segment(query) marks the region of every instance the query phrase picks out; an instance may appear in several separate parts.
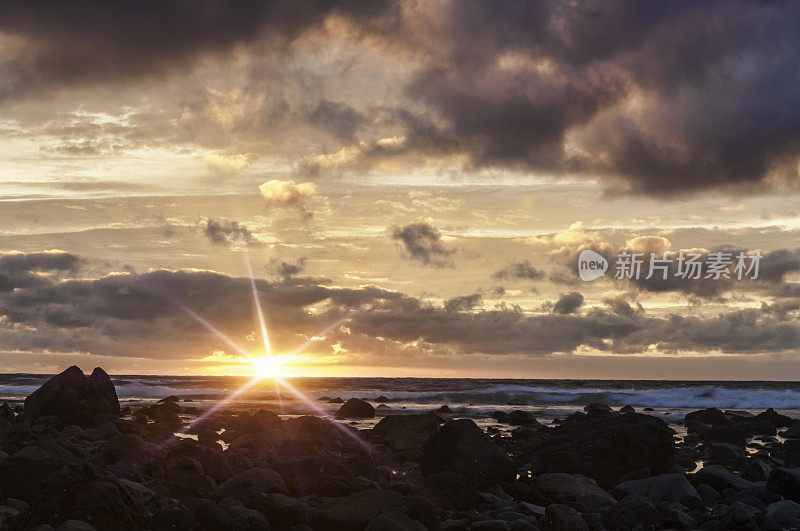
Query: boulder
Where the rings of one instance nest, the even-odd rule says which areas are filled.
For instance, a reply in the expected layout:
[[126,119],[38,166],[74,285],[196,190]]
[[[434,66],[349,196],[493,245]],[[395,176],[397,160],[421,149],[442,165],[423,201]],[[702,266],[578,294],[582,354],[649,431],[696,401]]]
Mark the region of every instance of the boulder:
[[245,500],[253,495],[261,493],[275,493],[288,494],[288,489],[282,477],[277,473],[269,469],[256,467],[231,477],[219,485],[214,492],[214,496],[220,499],[229,498],[241,500]]
[[375,416],[375,410],[373,406],[366,401],[356,398],[350,398],[339,409],[336,414],[336,418],[371,418]]
[[596,480],[601,487],[610,488],[625,474],[637,469],[646,468],[653,474],[667,473],[674,463],[674,447],[672,431],[664,421],[652,416],[635,413],[599,418],[583,415],[572,415],[551,431],[549,437],[537,447],[542,473],[562,472],[583,474]]
[[463,472],[475,477],[479,488],[514,479],[517,468],[502,449],[495,444],[473,421],[468,419],[447,421],[427,442],[423,447],[420,464],[423,476],[428,476],[447,470]]
[[700,495],[683,474],[663,474],[647,478],[632,480],[621,483],[614,487],[614,496],[620,499],[632,494],[643,496],[654,502],[677,502],[690,507],[702,502]]
[[434,495],[437,502],[444,507],[465,510],[471,509],[477,503],[478,495],[476,480],[472,475],[461,472],[453,471],[443,471],[429,476],[425,478],[425,484]]
[[603,514],[603,524],[609,529],[631,530],[635,529],[648,530],[658,529],[661,522],[660,514],[653,502],[643,496],[632,494],[627,496]]
[[546,531],[581,530],[589,530],[587,523],[576,510],[568,506],[559,504],[552,504],[546,507],[544,516],[541,521],[541,526],[542,530]]
[[781,500],[770,505],[766,508],[763,528],[769,531],[778,531],[786,529],[796,529],[800,528],[800,504],[790,500]]
[[281,427],[281,419],[276,413],[262,409],[252,413],[244,412],[228,420],[226,429],[234,430],[243,433],[256,433],[269,431],[277,429]]
[[755,482],[762,481],[766,481],[769,477],[772,471],[776,466],[771,460],[761,457],[749,457],[741,470],[741,475],[744,479]]
[[47,416],[55,416],[62,425],[74,424],[85,427],[94,425],[94,417],[99,414],[119,415],[120,407],[114,385],[108,375],[99,367],[94,369],[88,378],[77,366],[73,366],[51,378],[25,399],[23,414],[25,419],[32,422]]
[[696,422],[712,426],[720,425],[721,426],[731,425],[732,423],[720,409],[713,407],[692,412],[685,415],[684,420],[685,425],[692,422]]
[[770,408],[765,411],[757,415],[755,417],[768,422],[777,428],[780,427],[789,426],[797,420],[787,416],[779,413],[772,408]]
[[572,475],[561,473],[550,473],[536,476],[533,481],[534,487],[539,495],[549,499],[556,503],[570,506],[584,512],[588,511],[592,512],[601,508],[616,504],[615,498],[599,487],[595,481],[579,474]]
[[426,531],[427,528],[421,523],[402,513],[384,513],[377,516],[371,520],[364,531]]
[[347,531],[365,529],[373,519],[382,514],[405,513],[403,505],[410,499],[404,495],[396,491],[380,489],[371,489],[340,498],[326,499],[310,514],[310,523],[314,529],[323,529],[327,531]]
[[508,414],[508,423],[512,425],[519,426],[524,426],[539,425],[539,423],[535,417],[529,412],[520,410],[515,410]]
[[780,467],[773,469],[767,481],[766,486],[767,490],[796,502],[800,502],[800,469],[796,468],[792,469]]
[[433,412],[424,414],[404,415],[393,415],[384,417],[372,430],[371,434],[401,458],[414,461],[419,461],[423,445],[429,438],[435,434],[443,420]]
[[693,484],[698,485],[701,483],[706,483],[718,491],[722,491],[728,488],[736,490],[743,490],[752,488],[755,486],[753,482],[749,481],[719,465],[711,465],[701,468],[693,477]]

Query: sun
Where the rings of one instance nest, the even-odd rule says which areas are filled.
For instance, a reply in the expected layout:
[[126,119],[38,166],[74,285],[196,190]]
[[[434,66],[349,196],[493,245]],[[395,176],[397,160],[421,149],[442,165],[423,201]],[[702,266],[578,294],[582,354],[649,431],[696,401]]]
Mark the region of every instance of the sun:
[[279,356],[261,356],[250,360],[252,369],[256,376],[263,378],[276,378],[282,375],[281,374],[283,365]]

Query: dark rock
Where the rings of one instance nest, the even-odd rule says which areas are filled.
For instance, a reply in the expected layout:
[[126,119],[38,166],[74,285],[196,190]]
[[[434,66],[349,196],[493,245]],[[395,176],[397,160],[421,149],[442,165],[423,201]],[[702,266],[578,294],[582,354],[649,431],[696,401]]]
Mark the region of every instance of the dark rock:
[[600,488],[594,480],[578,474],[574,475],[559,473],[537,475],[533,481],[534,488],[539,495],[556,503],[567,505],[581,511],[592,511],[615,504],[616,500],[604,490]]
[[378,484],[374,481],[360,476],[347,476],[323,475],[314,479],[313,484],[313,493],[320,496],[327,497],[338,497],[347,496],[354,493],[365,490],[378,488]]
[[723,412],[716,408],[712,407],[707,409],[695,411],[687,414],[684,418],[684,424],[691,422],[697,422],[711,426],[725,426],[733,424],[725,415]]
[[334,404],[343,404],[344,402],[344,400],[342,398],[338,397],[330,399],[329,398],[328,402]]
[[704,502],[708,506],[713,506],[720,502],[721,496],[718,491],[706,483],[702,483],[697,486],[697,491],[701,496]]
[[443,471],[429,476],[425,478],[425,483],[429,489],[433,492],[439,504],[445,507],[466,510],[471,508],[477,503],[477,485],[474,476],[462,472],[452,471]]
[[423,444],[436,433],[442,420],[439,416],[433,413],[387,416],[380,420],[372,430],[371,434],[401,458],[415,461],[419,461]]
[[447,405],[446,404],[439,407],[439,408],[435,410],[436,413],[447,414],[453,413],[452,412],[451,408]]
[[541,526],[543,531],[584,530],[589,531],[587,523],[576,510],[568,506],[559,504],[552,504],[546,507],[544,516],[541,521]]
[[203,531],[204,529],[197,520],[194,514],[183,507],[170,507],[158,511],[150,518],[147,529],[154,531]]
[[372,520],[381,514],[388,513],[404,513],[403,505],[409,498],[395,491],[378,489],[359,492],[343,498],[326,499],[310,514],[310,523],[314,528],[332,531],[348,531],[366,528]]
[[244,412],[235,417],[230,419],[226,428],[243,433],[255,433],[271,431],[278,429],[282,426],[280,417],[273,412],[261,409],[253,413]]
[[507,423],[509,422],[509,418],[508,414],[502,411],[495,411],[490,414],[490,417],[501,423]]
[[245,531],[246,527],[245,523],[239,520],[235,514],[229,509],[216,504],[207,499],[200,502],[195,514],[196,514],[197,521],[206,529],[213,530],[220,530]]
[[722,491],[728,488],[736,490],[743,490],[755,487],[753,483],[719,465],[710,465],[702,468],[693,475],[693,483],[697,485],[701,483],[706,483],[718,491]]
[[664,474],[647,478],[628,481],[618,484],[614,489],[614,496],[620,499],[631,494],[643,496],[654,502],[677,502],[689,507],[695,506],[702,502],[702,498],[697,491],[682,474]]
[[516,472],[516,467],[501,448],[496,445],[471,419],[447,421],[424,445],[420,463],[423,476],[427,476],[448,470],[464,472],[475,477],[480,487],[513,480]]
[[180,402],[180,398],[178,396],[174,395],[170,395],[170,396],[165,397],[157,401],[157,403],[173,402],[178,403],[176,402]]
[[625,474],[619,479],[618,483],[621,483],[627,481],[649,478],[650,476],[650,471],[646,468],[634,470]]
[[16,419],[15,415],[8,404],[4,402],[0,407],[0,419],[6,420],[9,424],[13,424]]
[[725,443],[715,443],[707,444],[707,449],[709,460],[714,464],[720,464],[727,467],[737,468],[745,460],[746,454],[744,447],[737,445]]
[[275,493],[288,494],[288,489],[282,477],[277,473],[271,470],[264,468],[252,468],[228,479],[218,486],[213,495],[219,499],[230,498],[241,500],[245,500],[256,494],[263,493]]
[[792,469],[780,467],[773,469],[766,483],[766,487],[768,491],[781,495],[796,502],[800,502],[800,469]]
[[636,412],[634,407],[630,405],[625,405],[619,410],[620,414],[636,413],[634,412]]
[[388,402],[391,400],[383,395],[380,396],[376,397],[374,401],[384,403]]
[[782,434],[783,437],[800,439],[800,421],[794,421],[789,425],[787,430],[785,430]]
[[612,412],[612,408],[608,405],[604,403],[590,403],[583,407],[585,412],[589,412],[595,410],[607,412]]
[[56,416],[62,425],[75,424],[84,427],[94,425],[94,416],[101,413],[119,415],[120,407],[114,386],[109,377],[100,367],[96,368],[88,378],[77,366],[72,366],[49,380],[24,400],[24,418],[32,422],[43,417],[52,415]]
[[375,410],[373,406],[366,401],[356,398],[351,398],[344,403],[336,413],[336,418],[371,418],[375,416]]
[[800,439],[786,439],[782,445],[782,452],[784,461],[784,465],[788,468],[795,468],[800,467]]
[[779,413],[772,408],[770,408],[765,411],[759,414],[755,417],[768,422],[777,428],[780,427],[789,426],[797,420],[787,416]]
[[800,529],[800,504],[790,500],[782,500],[768,506],[765,512],[763,525],[764,529],[771,531],[777,531],[787,529]]
[[659,529],[660,523],[660,514],[653,502],[642,496],[632,494],[625,497],[618,503],[605,512],[603,516],[603,524],[610,529],[630,530],[634,529],[649,530]]
[[426,531],[427,528],[424,525],[401,513],[384,513],[377,516],[371,520],[364,531]]
[[519,426],[523,426],[538,425],[539,423],[535,417],[529,412],[520,410],[513,410],[508,416],[508,423],[512,425]]
[[768,459],[757,457],[749,457],[741,470],[741,475],[744,479],[755,482],[762,481],[766,481],[769,477],[772,471],[776,466],[773,462]]
[[572,417],[553,429],[548,438],[539,446],[538,451],[542,473],[560,472],[577,473],[593,478],[603,487],[612,487],[625,473],[642,468],[648,468],[652,474],[668,473],[674,462],[673,434],[667,424],[660,419],[646,415],[633,413],[604,418]]
[[701,428],[698,432],[700,439],[705,442],[718,442],[744,446],[746,442],[746,435],[736,427],[732,425],[715,425],[707,428]]

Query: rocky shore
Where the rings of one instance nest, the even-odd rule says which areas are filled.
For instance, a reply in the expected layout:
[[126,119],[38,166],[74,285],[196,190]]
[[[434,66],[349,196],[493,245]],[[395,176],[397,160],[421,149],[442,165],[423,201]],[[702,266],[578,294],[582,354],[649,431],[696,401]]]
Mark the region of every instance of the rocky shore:
[[679,432],[660,419],[627,406],[617,411],[604,404],[590,404],[582,411],[544,426],[532,413],[520,409],[492,413],[496,426],[485,431],[469,419],[454,419],[446,406],[430,413],[385,416],[372,429],[359,431],[348,424],[350,418],[375,416],[376,408],[359,397],[346,400],[334,419],[305,416],[284,418],[266,410],[236,411],[224,408],[204,413],[172,396],[133,411],[120,407],[113,383],[101,368],[88,375],[72,366],[29,396],[22,407],[0,406],[0,528],[49,530],[225,530],[502,530],[800,529],[800,422],[770,409],[758,414],[710,408],[686,414]]

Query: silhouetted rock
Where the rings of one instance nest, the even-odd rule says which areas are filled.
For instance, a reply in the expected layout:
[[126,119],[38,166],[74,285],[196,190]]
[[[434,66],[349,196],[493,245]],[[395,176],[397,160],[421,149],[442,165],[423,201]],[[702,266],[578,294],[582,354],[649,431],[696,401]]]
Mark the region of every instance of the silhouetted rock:
[[393,415],[385,417],[372,429],[372,435],[387,446],[397,455],[403,459],[418,461],[421,453],[423,444],[436,432],[439,426],[443,421],[439,416],[433,413],[410,415]]
[[684,420],[684,424],[691,422],[697,422],[711,426],[726,426],[732,424],[731,420],[728,419],[722,411],[717,408],[714,407],[692,412],[685,415]]
[[424,446],[420,463],[423,476],[427,476],[448,470],[464,472],[475,477],[478,485],[482,487],[514,479],[516,467],[503,450],[494,443],[471,419],[447,421]]
[[539,423],[536,419],[530,412],[519,410],[513,410],[508,416],[508,423],[512,425],[519,426],[523,426],[538,425]]
[[366,401],[356,398],[351,398],[344,403],[336,413],[336,418],[371,418],[375,416],[375,410],[373,406]]
[[78,366],[72,366],[49,380],[24,400],[24,418],[32,422],[47,416],[56,416],[61,424],[76,424],[84,427],[93,425],[95,415],[102,414],[119,415],[120,407],[115,388],[108,375],[98,366],[87,378]]
[[562,472],[579,473],[592,478],[605,488],[612,487],[625,473],[642,468],[648,468],[653,475],[668,472],[674,461],[674,447],[672,431],[665,422],[657,418],[642,414],[632,413],[627,415],[609,416],[601,418],[583,415],[577,416],[573,415],[551,431],[549,436],[537,449],[542,473]]

